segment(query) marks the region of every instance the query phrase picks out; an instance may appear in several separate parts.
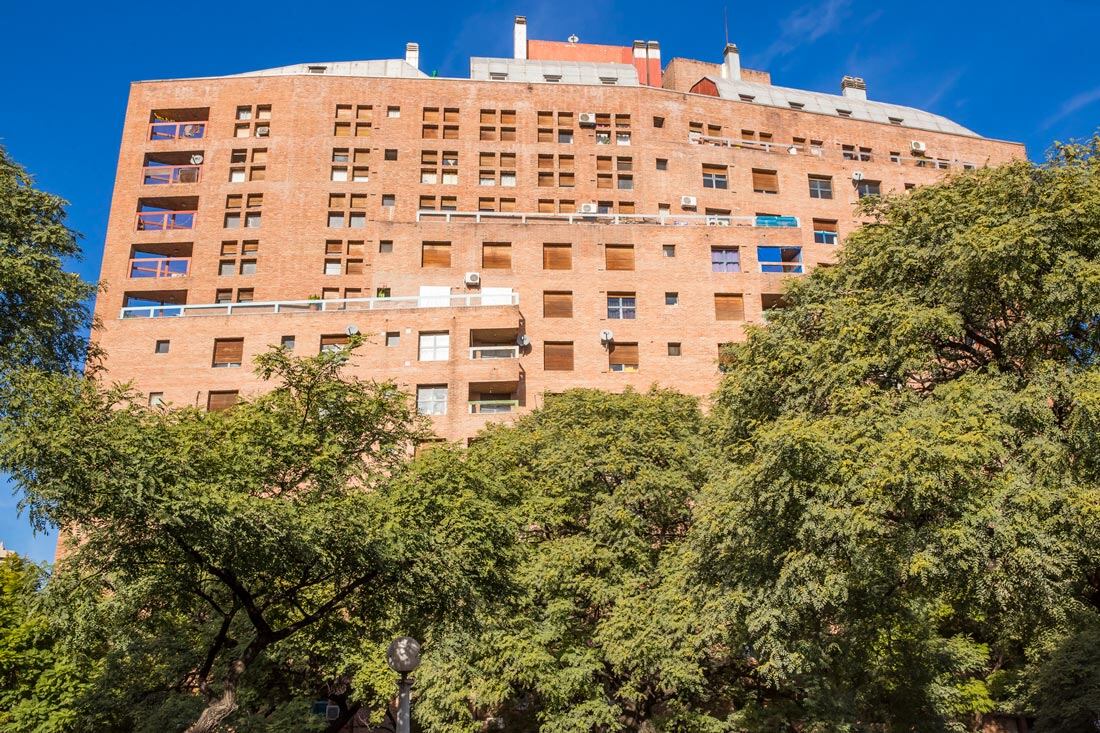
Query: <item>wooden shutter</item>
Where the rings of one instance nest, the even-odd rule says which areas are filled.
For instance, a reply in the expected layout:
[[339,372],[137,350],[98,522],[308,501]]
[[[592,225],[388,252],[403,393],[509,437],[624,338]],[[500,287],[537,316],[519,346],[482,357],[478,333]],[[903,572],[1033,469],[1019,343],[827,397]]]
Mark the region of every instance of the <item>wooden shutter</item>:
[[320,347],[323,352],[328,347],[338,347],[346,345],[349,340],[349,336],[342,334],[336,334],[334,335],[322,335],[320,339]]
[[544,370],[549,371],[572,371],[574,368],[574,346],[573,342],[544,342]]
[[422,267],[431,268],[449,268],[451,265],[451,251],[449,242],[424,242],[422,246]]
[[364,265],[362,260],[354,259],[350,259],[346,261],[346,274],[353,275],[359,275],[364,273]]
[[838,231],[837,226],[837,222],[833,220],[813,219],[813,230],[818,231],[837,233]]
[[571,244],[544,244],[543,249],[543,268],[550,270],[570,270],[572,267]]
[[232,391],[214,391],[208,392],[208,400],[207,407],[208,411],[218,411],[228,409],[236,404],[238,396],[238,391],[234,390]]
[[235,364],[241,364],[243,360],[243,339],[216,339],[214,343],[213,360],[214,365]]
[[739,294],[715,294],[715,312],[717,320],[744,320],[744,306],[743,295]]
[[485,269],[511,269],[511,243],[484,243],[483,248],[482,267]]
[[639,352],[637,343],[612,343],[609,353],[609,364],[622,364],[629,367],[637,368],[639,365]]
[[778,193],[778,178],[776,170],[770,170],[752,169],[753,186],[753,190],[757,192]]
[[634,253],[634,249],[633,245],[610,245],[605,245],[605,261],[607,270],[635,270]]
[[568,291],[554,292],[546,291],[544,294],[544,304],[543,317],[548,318],[571,318],[573,314],[572,302],[573,298],[572,292]]

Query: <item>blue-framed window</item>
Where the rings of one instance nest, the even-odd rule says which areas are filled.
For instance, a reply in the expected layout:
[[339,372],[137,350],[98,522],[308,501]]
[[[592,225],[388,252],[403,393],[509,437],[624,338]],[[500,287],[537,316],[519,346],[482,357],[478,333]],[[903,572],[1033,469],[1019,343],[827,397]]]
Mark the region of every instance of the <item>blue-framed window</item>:
[[757,246],[757,256],[762,272],[767,273],[803,273],[802,247],[766,246]]

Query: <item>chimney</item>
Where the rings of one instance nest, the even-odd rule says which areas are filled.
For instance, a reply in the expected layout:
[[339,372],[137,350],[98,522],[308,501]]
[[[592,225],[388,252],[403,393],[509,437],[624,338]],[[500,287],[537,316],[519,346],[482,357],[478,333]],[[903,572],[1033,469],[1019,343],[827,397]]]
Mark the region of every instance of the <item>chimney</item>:
[[636,40],[632,43],[633,55],[633,64],[638,71],[639,81],[642,85],[648,85],[648,66],[646,62],[646,44],[644,41]]
[[527,60],[527,26],[525,16],[516,16],[514,23],[514,59]]
[[842,77],[841,86],[841,92],[844,97],[852,99],[867,100],[866,85],[864,79],[858,77],[846,76]]
[[738,48],[735,44],[727,43],[724,52],[724,57],[721,72],[721,78],[733,80],[741,80],[741,68]]
[[417,69],[419,69],[419,44],[411,42],[406,44],[405,62]]
[[659,42],[655,41],[646,42],[647,66],[655,66],[655,69],[651,69],[648,73],[650,86],[662,86],[662,71]]

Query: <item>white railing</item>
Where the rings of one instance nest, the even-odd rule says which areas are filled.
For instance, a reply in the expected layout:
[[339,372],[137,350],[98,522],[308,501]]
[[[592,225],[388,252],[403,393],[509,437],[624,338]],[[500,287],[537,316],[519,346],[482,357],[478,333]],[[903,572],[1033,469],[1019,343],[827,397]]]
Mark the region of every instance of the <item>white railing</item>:
[[500,359],[514,359],[519,357],[519,347],[515,345],[498,345],[494,346],[478,346],[469,348],[469,357],[471,360]]
[[513,291],[509,293],[407,296],[403,297],[324,299],[276,301],[259,301],[232,303],[133,306],[121,308],[120,319],[141,318],[210,316],[368,311],[379,311],[442,307],[486,307],[519,305],[519,294]]
[[468,410],[470,414],[504,414],[513,412],[519,405],[519,400],[488,400],[470,401],[468,404]]
[[[836,158],[832,150],[827,155],[823,146],[739,139],[705,135],[693,131],[688,137],[690,143],[761,151],[769,154],[808,155],[826,158]],[[900,155],[875,158],[872,152],[857,150],[840,151],[840,159],[853,163],[880,161],[888,159],[891,164],[945,170],[956,168],[970,170],[979,167],[974,163],[969,161],[911,155],[907,156]]]
[[555,213],[419,210],[416,216],[417,221],[441,221],[445,223],[488,223],[492,222],[582,224],[640,224],[666,226],[687,226],[800,227],[798,217],[766,217],[694,214],[690,215],[680,214]]

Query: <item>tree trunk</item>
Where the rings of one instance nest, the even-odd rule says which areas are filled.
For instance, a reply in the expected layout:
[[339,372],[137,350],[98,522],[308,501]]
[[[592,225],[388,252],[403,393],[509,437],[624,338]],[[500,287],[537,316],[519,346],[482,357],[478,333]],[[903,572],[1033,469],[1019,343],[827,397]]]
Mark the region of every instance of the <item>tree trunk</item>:
[[214,733],[222,722],[237,709],[237,683],[247,667],[248,662],[254,658],[259,651],[255,641],[239,659],[234,660],[224,678],[220,697],[209,701],[206,707],[196,721],[186,729],[184,733]]

